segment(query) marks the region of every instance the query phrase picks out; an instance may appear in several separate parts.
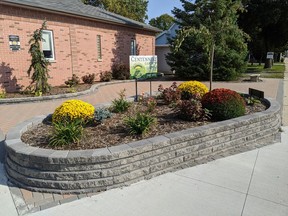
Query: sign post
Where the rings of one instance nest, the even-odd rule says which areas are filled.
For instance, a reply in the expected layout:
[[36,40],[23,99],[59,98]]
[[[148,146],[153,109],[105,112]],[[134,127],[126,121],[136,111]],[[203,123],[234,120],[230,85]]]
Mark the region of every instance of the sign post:
[[[133,79],[135,79],[135,86],[136,90],[135,101],[138,101],[138,80],[145,79],[149,78],[157,77],[157,56],[130,56],[130,77]],[[150,81],[150,96],[152,96],[152,83],[151,78]]]
[[265,63],[264,68],[272,68],[273,64],[274,54],[274,52],[267,52],[266,60]]

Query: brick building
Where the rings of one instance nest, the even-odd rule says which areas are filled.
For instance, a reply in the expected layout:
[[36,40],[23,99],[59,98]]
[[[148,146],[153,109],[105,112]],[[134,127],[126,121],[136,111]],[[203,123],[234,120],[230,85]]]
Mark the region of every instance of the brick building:
[[49,84],[54,85],[60,85],[74,74],[80,77],[86,74],[92,73],[99,74],[104,71],[111,70],[111,66],[115,63],[129,63],[129,55],[133,54],[146,55],[155,55],[155,35],[159,30],[150,26],[106,11],[98,8],[83,4],[80,0],[0,0],[0,89],[4,89],[7,91],[14,91],[18,89],[22,86],[28,86],[31,80],[27,74],[31,59],[29,52],[29,41],[34,31],[40,28],[45,19],[47,22],[47,30],[44,31],[43,36],[42,48],[45,56],[52,63],[49,67]]

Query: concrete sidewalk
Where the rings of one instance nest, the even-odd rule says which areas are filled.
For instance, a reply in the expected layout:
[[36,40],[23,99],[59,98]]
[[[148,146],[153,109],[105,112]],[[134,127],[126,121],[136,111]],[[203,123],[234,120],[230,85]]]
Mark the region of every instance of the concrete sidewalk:
[[79,200],[32,214],[34,216],[49,216],[53,215],[70,216],[77,216],[81,215],[90,216],[160,216],[189,216],[187,215],[199,216],[288,216],[288,210],[288,127],[285,127],[282,136],[283,142],[251,151],[221,159],[194,167],[181,170],[173,173],[169,173],[149,180],[140,182],[124,188],[111,190],[92,197]]

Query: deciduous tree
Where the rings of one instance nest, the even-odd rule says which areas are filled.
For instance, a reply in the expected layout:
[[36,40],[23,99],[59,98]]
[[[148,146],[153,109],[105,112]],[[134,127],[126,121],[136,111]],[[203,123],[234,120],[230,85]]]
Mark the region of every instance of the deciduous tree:
[[250,51],[257,60],[261,63],[266,57],[266,53],[269,51],[283,51],[287,49],[288,41],[288,12],[288,0],[256,0],[245,0],[243,2],[245,10],[244,12],[240,14],[239,21],[239,25],[246,33],[250,35],[251,39],[248,45]]
[[82,0],[85,4],[89,4],[98,7],[100,7],[106,10],[123,16],[140,22],[144,22],[148,18],[147,14],[148,0]]
[[150,25],[158,28],[164,30],[168,30],[170,27],[174,22],[174,18],[168,14],[164,14],[160,16],[155,18],[152,18],[149,22]]

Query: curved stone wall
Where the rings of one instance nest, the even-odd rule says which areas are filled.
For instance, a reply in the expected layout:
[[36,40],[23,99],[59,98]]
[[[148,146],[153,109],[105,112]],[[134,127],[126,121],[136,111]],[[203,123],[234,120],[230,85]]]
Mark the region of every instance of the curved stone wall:
[[270,106],[266,111],[253,114],[225,121],[212,123],[207,125],[147,139],[131,143],[111,147],[92,150],[76,150],[66,151],[43,149],[32,147],[22,142],[20,138],[22,133],[31,127],[41,122],[45,117],[44,115],[22,123],[11,130],[7,135],[5,143],[7,152],[6,157],[6,170],[10,181],[22,187],[35,191],[65,193],[76,193],[93,192],[128,185],[134,182],[152,177],[181,168],[194,165],[204,160],[217,157],[225,152],[234,151],[238,149],[249,149],[262,144],[272,143],[275,139],[281,125],[280,108],[279,103],[273,100],[269,100]]

